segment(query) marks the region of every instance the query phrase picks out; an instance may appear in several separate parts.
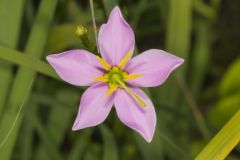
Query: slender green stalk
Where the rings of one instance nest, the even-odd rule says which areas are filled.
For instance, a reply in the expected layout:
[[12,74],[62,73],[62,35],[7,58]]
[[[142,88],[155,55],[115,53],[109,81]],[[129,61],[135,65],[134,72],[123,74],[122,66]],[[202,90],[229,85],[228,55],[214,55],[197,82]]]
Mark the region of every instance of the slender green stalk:
[[[12,88],[7,105],[7,110],[3,117],[3,120],[0,125],[0,142],[3,141],[6,137],[8,129],[6,129],[11,127],[19,109],[25,99],[27,100],[31,91],[32,85],[34,81],[36,76],[35,72],[29,69],[24,67],[20,67],[17,72]],[[56,6],[58,0],[42,0],[37,16],[26,47],[25,52],[28,56],[33,56],[31,57],[39,58],[43,52],[45,44],[50,23],[52,20]],[[19,130],[22,118],[22,114],[21,113],[18,120],[16,123],[15,127],[4,145],[0,151],[1,160],[7,160],[10,158]]]
[[226,124],[217,134],[211,141],[200,153],[196,158],[196,160],[221,160],[225,159],[230,152],[240,141],[240,109]]
[[0,44],[0,59],[2,59],[11,62],[11,63],[26,67],[35,71],[51,77],[59,80],[59,78],[55,72],[52,68],[51,66],[46,63],[33,57],[31,57],[16,50],[2,46]]
[[94,10],[93,0],[89,0],[90,4],[92,19],[93,25],[95,37],[97,49],[98,51],[99,54],[100,52],[99,47],[97,33],[98,35],[97,29],[95,17]]

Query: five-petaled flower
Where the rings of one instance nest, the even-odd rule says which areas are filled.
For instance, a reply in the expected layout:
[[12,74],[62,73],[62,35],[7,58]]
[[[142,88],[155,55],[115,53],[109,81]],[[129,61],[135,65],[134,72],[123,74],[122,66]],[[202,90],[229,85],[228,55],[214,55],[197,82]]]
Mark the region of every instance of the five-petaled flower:
[[151,142],[153,137],[156,124],[156,115],[154,107],[151,101],[144,92],[137,87],[152,87],[160,85],[164,82],[172,71],[183,63],[183,59],[180,58],[161,50],[154,49],[148,50],[131,59],[134,50],[135,42],[134,32],[128,23],[124,19],[120,10],[119,7],[115,7],[110,14],[108,22],[101,26],[98,37],[98,42],[100,50],[101,58],[85,50],[72,50],[57,54],[47,56],[47,60],[53,67],[61,78],[68,83],[79,86],[90,86],[83,94],[81,98],[79,110],[77,117],[73,126],[73,130],[77,130],[98,125],[104,121],[108,115],[113,105],[114,105],[118,116],[122,123],[138,132],[147,142]]

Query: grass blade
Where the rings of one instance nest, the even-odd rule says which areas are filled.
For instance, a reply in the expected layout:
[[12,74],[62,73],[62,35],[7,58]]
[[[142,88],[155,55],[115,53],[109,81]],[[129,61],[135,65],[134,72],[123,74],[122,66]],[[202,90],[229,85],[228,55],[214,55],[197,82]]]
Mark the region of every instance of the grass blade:
[[42,61],[37,59],[38,58],[30,57],[29,55],[23,54],[20,52],[13,49],[8,48],[0,45],[0,59],[2,59],[10,62],[16,64],[26,67],[35,71],[51,77],[55,79],[59,79],[59,78],[56,73],[49,64],[46,63]]
[[228,122],[218,133],[210,142],[200,153],[196,158],[196,160],[204,160],[208,159],[215,160],[222,160],[226,158],[226,157],[230,152],[240,141],[240,109]]
[[[0,26],[0,43],[13,48],[16,48],[18,40],[20,27],[21,25],[22,15],[24,7],[25,0],[16,0],[18,1],[12,0],[0,0],[0,19],[2,22]],[[1,115],[3,107],[4,109],[5,100],[6,100],[10,85],[12,81],[13,76],[12,73],[12,67],[7,63],[0,60],[0,72],[1,78],[0,89],[0,117]]]

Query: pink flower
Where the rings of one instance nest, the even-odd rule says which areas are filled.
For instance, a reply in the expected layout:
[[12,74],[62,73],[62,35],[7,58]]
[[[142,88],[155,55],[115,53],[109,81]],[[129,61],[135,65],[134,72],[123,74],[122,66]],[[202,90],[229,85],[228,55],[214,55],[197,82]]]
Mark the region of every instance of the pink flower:
[[133,30],[124,19],[120,10],[119,7],[115,7],[110,14],[108,22],[102,25],[99,32],[98,41],[102,58],[91,53],[85,50],[72,50],[57,54],[47,56],[47,60],[53,67],[61,78],[68,83],[79,86],[90,86],[82,95],[78,114],[72,129],[77,130],[98,125],[104,121],[108,115],[113,105],[114,105],[118,116],[122,123],[139,133],[147,142],[151,142],[153,137],[156,124],[156,115],[154,107],[151,101],[144,92],[137,87],[152,87],[160,85],[164,82],[172,71],[183,63],[183,59],[180,58],[161,50],[154,49],[148,50],[137,56],[131,59],[135,44],[135,39]]

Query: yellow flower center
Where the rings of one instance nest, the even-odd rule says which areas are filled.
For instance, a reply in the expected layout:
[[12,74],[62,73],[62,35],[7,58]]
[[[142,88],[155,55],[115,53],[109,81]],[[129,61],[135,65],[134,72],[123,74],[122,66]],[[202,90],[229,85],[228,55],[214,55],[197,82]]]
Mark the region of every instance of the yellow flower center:
[[92,80],[96,81],[108,83],[109,89],[106,94],[106,96],[110,96],[113,93],[119,88],[123,88],[141,107],[145,107],[146,106],[145,102],[134,93],[131,89],[126,86],[126,82],[129,80],[131,80],[142,76],[142,74],[129,74],[123,70],[129,59],[131,57],[132,51],[131,51],[126,54],[126,55],[121,61],[119,65],[111,67],[107,62],[98,56],[97,55],[97,60],[100,62],[103,67],[103,68],[108,72],[103,75],[104,76],[96,77]]
[[125,78],[127,75],[128,74],[119,68],[120,67],[114,66],[114,68],[113,66],[109,72],[104,75],[107,76],[108,80],[108,84],[111,85],[116,85],[114,84],[118,85],[119,80],[120,81],[124,83],[125,83]]

